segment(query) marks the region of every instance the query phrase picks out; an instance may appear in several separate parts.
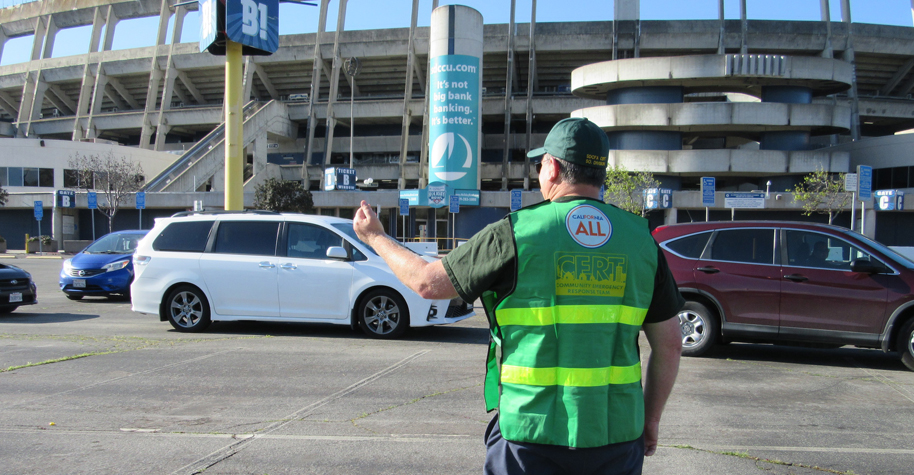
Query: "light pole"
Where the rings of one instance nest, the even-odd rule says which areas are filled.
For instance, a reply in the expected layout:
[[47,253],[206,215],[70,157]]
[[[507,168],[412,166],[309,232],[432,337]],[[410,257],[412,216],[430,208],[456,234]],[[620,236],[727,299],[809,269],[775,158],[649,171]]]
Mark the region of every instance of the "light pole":
[[354,151],[353,147],[354,135],[354,100],[355,78],[359,73],[361,67],[360,60],[356,57],[351,57],[346,60],[344,65],[347,74],[350,78],[350,143],[349,168],[354,168]]
[[770,190],[771,182],[769,179],[766,184],[766,201],[770,196]]

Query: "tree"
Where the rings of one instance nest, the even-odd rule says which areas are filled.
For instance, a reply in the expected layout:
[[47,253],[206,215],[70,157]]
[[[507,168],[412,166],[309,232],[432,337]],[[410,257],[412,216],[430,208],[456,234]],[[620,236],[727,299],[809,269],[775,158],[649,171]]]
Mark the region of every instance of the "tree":
[[95,191],[104,196],[104,200],[98,200],[98,207],[108,219],[109,225],[109,232],[113,232],[113,220],[119,209],[121,202],[129,195],[141,190],[144,180],[142,166],[137,162],[129,161],[124,155],[116,159],[113,152],[109,152],[103,156],[97,155],[82,155],[77,152],[69,161],[69,165],[77,175],[79,188]]
[[312,194],[298,181],[285,181],[274,178],[270,178],[255,187],[254,208],[279,212],[289,212],[310,213],[314,212]]
[[794,201],[803,203],[804,215],[809,216],[813,213],[828,214],[828,223],[831,224],[836,216],[850,204],[852,195],[844,190],[845,173],[830,174],[821,167],[817,167],[816,171],[804,177],[803,182],[794,187]]
[[4,206],[7,202],[8,198],[8,191],[4,190],[2,186],[0,186],[0,206]]
[[614,204],[622,209],[644,217],[649,210],[646,210],[643,193],[645,189],[660,187],[658,182],[651,172],[643,171],[630,172],[621,166],[615,166],[607,169],[605,202]]

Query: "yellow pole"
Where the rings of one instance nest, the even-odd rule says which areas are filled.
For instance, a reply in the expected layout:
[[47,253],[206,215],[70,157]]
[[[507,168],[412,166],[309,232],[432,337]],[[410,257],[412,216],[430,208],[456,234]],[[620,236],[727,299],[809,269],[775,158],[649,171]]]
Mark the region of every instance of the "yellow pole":
[[224,210],[243,210],[243,171],[242,148],[243,141],[242,98],[242,44],[227,40],[226,45],[225,93],[226,100],[225,135],[226,150],[225,165],[225,183]]

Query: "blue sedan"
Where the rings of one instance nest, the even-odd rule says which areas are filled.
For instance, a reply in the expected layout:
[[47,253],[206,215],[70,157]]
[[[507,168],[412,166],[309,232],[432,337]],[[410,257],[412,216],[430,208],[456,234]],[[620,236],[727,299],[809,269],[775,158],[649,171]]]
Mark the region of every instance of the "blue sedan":
[[64,261],[59,280],[60,288],[70,300],[79,300],[86,296],[109,296],[115,293],[129,298],[130,286],[134,277],[132,257],[139,241],[147,234],[146,229],[114,232],[101,237],[75,256]]

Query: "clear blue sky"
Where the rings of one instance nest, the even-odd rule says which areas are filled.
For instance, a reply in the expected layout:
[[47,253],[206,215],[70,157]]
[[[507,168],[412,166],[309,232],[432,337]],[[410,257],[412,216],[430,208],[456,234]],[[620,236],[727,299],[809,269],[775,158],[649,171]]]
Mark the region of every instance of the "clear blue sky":
[[[381,9],[378,0],[349,0],[345,29],[351,30],[408,27],[410,20],[412,0],[387,0]],[[574,21],[611,20],[613,16],[613,2],[608,0],[538,0],[536,16],[538,23]],[[688,19],[717,19],[718,0],[641,0],[641,18],[645,20]],[[747,0],[747,16],[752,19],[820,21],[820,0]],[[913,24],[910,0],[851,0],[853,22],[909,26]],[[115,32],[113,49],[126,49],[154,45],[158,17],[120,21]],[[317,30],[318,8],[284,3],[280,7],[280,33],[284,35],[313,32]],[[87,53],[91,26],[64,29],[58,33],[52,56],[59,57]],[[473,7],[482,13],[485,23],[508,23],[510,3],[506,0],[440,0],[439,5],[455,3]],[[32,36],[7,40],[0,58],[0,66],[27,61],[31,50]],[[181,42],[196,42],[199,38],[199,15],[192,11],[186,18]],[[516,0],[516,22],[528,22],[531,17],[532,0]],[[432,0],[420,0],[419,26],[429,26]],[[725,16],[729,19],[739,19],[739,0],[725,0]],[[338,2],[331,0],[327,24],[327,31],[336,30]],[[829,0],[833,21],[841,21],[840,0]],[[0,7],[22,2],[18,0],[0,0]]]

